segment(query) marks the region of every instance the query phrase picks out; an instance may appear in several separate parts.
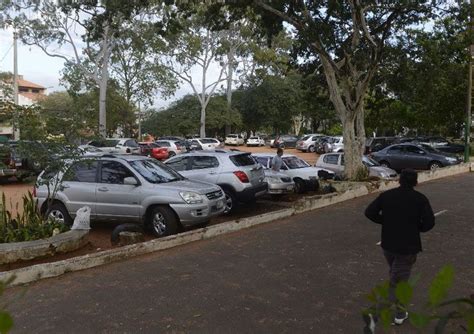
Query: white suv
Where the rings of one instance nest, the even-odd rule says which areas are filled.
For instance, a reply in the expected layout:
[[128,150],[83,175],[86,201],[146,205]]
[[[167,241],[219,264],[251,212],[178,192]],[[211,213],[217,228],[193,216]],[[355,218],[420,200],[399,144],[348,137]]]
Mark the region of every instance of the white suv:
[[232,145],[239,146],[244,144],[244,140],[243,137],[239,134],[230,134],[226,136],[225,141],[225,145]]
[[107,139],[102,139],[90,141],[87,145],[96,147],[103,152],[107,153],[130,154],[140,154],[140,148],[137,141],[132,138],[105,138]]
[[44,179],[44,172],[39,175],[37,184],[34,189],[34,196],[42,213],[52,218],[69,225],[79,208],[86,206],[91,208],[91,220],[120,220],[128,222],[142,223],[149,227],[155,236],[164,236],[176,233],[179,227],[206,223],[211,217],[221,214],[224,210],[224,194],[218,186],[209,183],[189,180],[157,160],[141,156],[131,155],[114,155],[106,154],[100,157],[92,157],[70,162],[66,171],[53,175],[50,181],[53,185],[61,182],[50,206],[47,201],[49,192]]
[[198,180],[212,183],[220,186],[224,191],[226,198],[226,206],[225,213],[230,212],[236,206],[238,202],[247,202],[251,201],[267,192],[267,185],[263,168],[255,161],[249,153],[236,151],[220,150],[213,151],[197,151],[174,157],[167,160],[164,163],[174,169],[184,176],[190,179]]

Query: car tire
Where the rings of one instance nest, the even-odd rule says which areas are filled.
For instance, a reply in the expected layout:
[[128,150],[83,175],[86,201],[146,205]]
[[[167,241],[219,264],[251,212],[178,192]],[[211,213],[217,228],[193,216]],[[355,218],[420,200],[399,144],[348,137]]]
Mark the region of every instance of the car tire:
[[225,188],[222,190],[224,191],[225,199],[225,207],[224,214],[229,214],[233,212],[237,206],[237,200],[235,195],[233,191],[229,189]]
[[439,168],[443,167],[443,166],[440,162],[436,161],[434,161],[430,163],[428,167],[429,167],[430,170],[437,170]]
[[379,162],[382,167],[391,168],[389,163],[387,161],[383,160]]
[[295,193],[297,193],[301,194],[306,192],[306,186],[305,182],[301,179],[300,178],[296,178],[294,179],[295,185]]
[[54,202],[48,210],[45,215],[45,217],[49,219],[49,218],[54,219],[59,222],[67,226],[71,226],[73,224],[73,220],[69,214],[65,206],[60,202]]
[[315,148],[312,144],[308,149],[308,152],[315,153]]
[[151,209],[148,222],[148,226],[155,237],[162,237],[172,235],[177,233],[179,225],[178,220],[171,208],[164,206],[156,206]]

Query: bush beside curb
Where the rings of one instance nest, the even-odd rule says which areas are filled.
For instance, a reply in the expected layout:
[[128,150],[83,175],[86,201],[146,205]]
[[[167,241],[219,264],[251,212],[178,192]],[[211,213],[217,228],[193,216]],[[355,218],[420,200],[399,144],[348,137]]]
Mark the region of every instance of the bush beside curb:
[[[243,229],[291,216],[295,214],[302,213],[366,195],[371,193],[383,191],[397,187],[398,181],[382,181],[377,183],[353,183],[348,191],[341,193],[335,193],[319,196],[312,196],[306,197],[294,203],[293,207],[242,219],[226,222],[208,227],[142,243],[130,245],[119,248],[60,261],[32,266],[0,273],[0,280],[6,281],[13,276],[17,277],[10,285],[18,285],[32,282],[40,279],[58,276],[68,272],[82,270],[125,259],[186,244],[195,241],[209,239],[222,234],[231,233]],[[466,173],[472,170],[473,162],[444,168],[440,170],[423,172],[419,173],[419,182],[421,183],[445,177]]]

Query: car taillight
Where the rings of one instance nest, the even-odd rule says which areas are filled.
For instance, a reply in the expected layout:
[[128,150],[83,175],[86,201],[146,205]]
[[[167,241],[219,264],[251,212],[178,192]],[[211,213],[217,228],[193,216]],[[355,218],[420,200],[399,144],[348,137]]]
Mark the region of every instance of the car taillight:
[[249,181],[248,177],[246,173],[242,171],[235,171],[233,172],[242,183],[249,183]]
[[181,146],[178,144],[176,144],[176,146],[177,150],[181,150]]

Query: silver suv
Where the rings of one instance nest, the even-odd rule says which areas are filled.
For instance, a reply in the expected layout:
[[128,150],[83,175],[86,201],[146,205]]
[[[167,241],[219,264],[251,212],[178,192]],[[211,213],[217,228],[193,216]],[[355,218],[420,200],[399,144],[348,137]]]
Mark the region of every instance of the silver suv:
[[[218,186],[209,183],[189,180],[170,168],[154,159],[141,156],[129,155],[106,155],[99,157],[89,157],[76,161],[70,162],[66,171],[53,176],[52,183],[60,182],[54,201],[49,208],[46,201],[48,192],[47,187],[39,182],[35,189],[35,194],[41,211],[51,217],[62,221],[66,224],[71,224],[77,210],[84,206],[89,206],[91,210],[91,220],[123,220],[128,222],[143,223],[150,228],[155,236],[164,236],[176,233],[179,227],[206,223],[212,217],[222,213],[225,207],[225,201],[224,194]],[[44,173],[38,177],[41,182]]]
[[231,212],[238,202],[249,202],[255,200],[255,198],[267,192],[267,185],[263,168],[252,157],[249,153],[237,151],[221,150],[216,150],[212,151],[198,151],[181,155],[168,159],[165,163],[183,175],[191,179],[204,181],[219,185],[225,193],[226,203],[225,213]]

